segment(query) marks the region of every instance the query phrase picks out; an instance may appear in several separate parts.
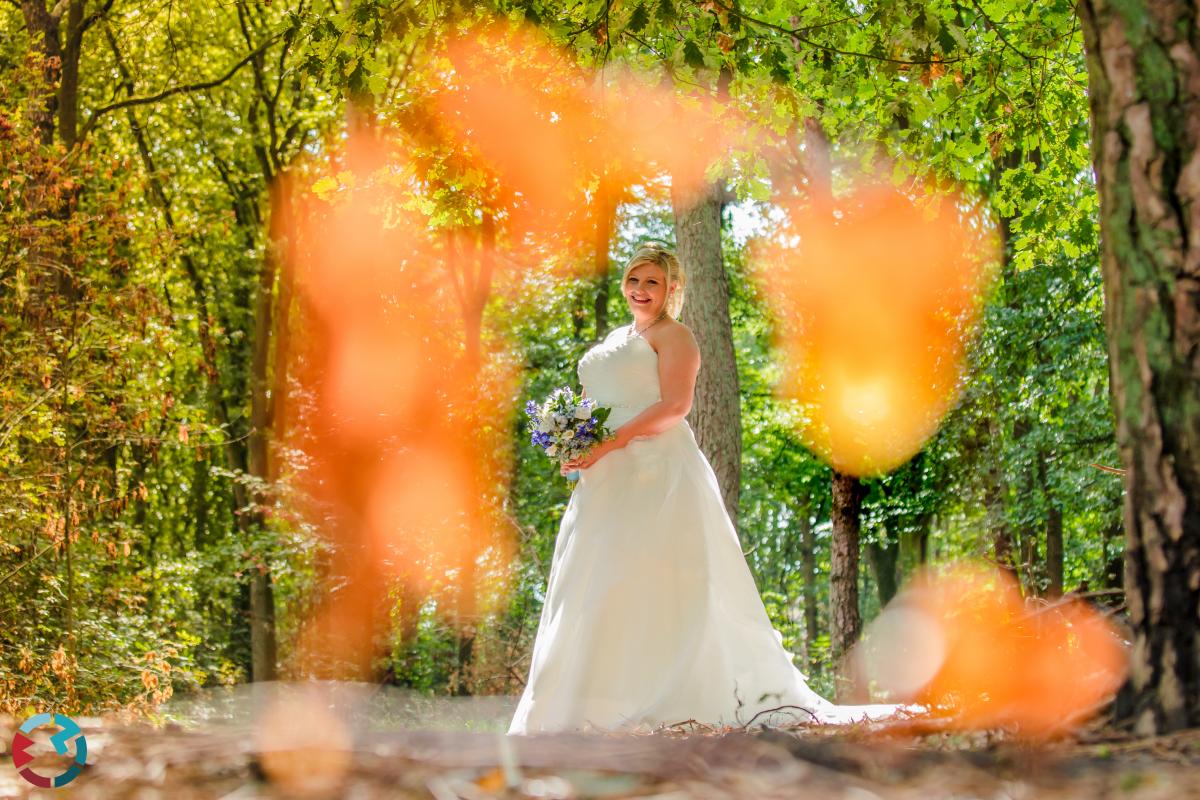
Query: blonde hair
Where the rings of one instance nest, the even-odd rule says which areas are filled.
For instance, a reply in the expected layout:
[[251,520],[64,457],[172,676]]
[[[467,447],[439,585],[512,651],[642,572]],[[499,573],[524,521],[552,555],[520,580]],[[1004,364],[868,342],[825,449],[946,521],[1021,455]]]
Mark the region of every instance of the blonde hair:
[[[683,305],[686,282],[686,275],[676,255],[662,243],[651,241],[642,244],[626,264],[621,279],[622,289],[630,273],[633,269],[644,264],[652,264],[661,268],[665,273],[668,292],[666,303],[666,313],[677,320]],[[671,291],[672,283],[676,287]]]

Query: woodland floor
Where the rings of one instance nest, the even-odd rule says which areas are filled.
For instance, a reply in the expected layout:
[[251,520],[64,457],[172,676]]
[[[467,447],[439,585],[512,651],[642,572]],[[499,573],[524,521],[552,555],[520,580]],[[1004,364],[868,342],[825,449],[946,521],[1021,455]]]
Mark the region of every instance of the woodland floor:
[[[1142,741],[1104,727],[1088,730],[1071,739],[1032,747],[998,733],[952,734],[904,725],[827,728],[795,727],[753,732],[735,729],[713,730],[684,725],[639,735],[577,734],[507,738],[492,732],[421,730],[374,731],[345,749],[288,750],[259,747],[247,732],[208,726],[125,724],[80,718],[89,749],[88,768],[70,786],[36,791],[17,775],[7,754],[15,721],[0,719],[5,756],[0,763],[0,797],[155,798],[435,798],[672,798],[834,798],[842,800],[1022,800],[1026,798],[1069,798],[1138,800],[1200,798],[1200,731]],[[53,759],[42,757],[40,773],[54,774]]]

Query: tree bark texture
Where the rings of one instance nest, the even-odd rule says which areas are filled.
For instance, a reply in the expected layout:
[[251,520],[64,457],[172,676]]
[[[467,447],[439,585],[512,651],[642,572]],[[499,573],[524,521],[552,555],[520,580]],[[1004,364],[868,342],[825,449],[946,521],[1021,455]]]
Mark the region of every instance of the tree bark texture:
[[687,276],[686,295],[681,320],[693,330],[700,349],[701,367],[697,380],[694,402],[688,420],[703,451],[714,469],[730,519],[737,525],[742,451],[739,384],[729,311],[729,286],[724,267],[721,240],[721,202],[724,195],[722,180],[707,186],[704,192],[684,197],[672,190],[677,254]]
[[861,619],[859,609],[859,575],[861,506],[866,493],[862,482],[855,477],[835,471],[832,483],[832,527],[830,581],[831,648],[834,664],[840,662],[857,640],[861,631]]
[[1101,207],[1101,254],[1110,363],[1110,381],[1118,444],[1125,473],[1125,588],[1134,638],[1127,713],[1139,734],[1147,735],[1200,725],[1200,41],[1196,4],[1180,0],[1083,0],[1078,4],[1088,62],[1094,162]]

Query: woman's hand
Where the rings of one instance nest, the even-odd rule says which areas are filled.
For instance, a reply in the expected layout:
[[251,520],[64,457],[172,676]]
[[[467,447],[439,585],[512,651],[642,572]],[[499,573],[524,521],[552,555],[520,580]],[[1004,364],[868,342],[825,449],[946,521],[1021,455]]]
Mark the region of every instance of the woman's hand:
[[586,469],[592,466],[601,458],[608,453],[620,448],[620,445],[615,438],[610,438],[592,448],[582,456],[564,462],[562,469],[563,474],[576,469]]

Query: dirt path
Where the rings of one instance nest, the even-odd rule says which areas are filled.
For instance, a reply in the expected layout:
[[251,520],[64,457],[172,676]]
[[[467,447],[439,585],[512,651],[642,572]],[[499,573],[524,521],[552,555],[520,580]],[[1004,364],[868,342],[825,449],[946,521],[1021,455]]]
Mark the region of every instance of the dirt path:
[[[242,733],[79,720],[88,740],[88,766],[77,780],[60,789],[36,790],[17,774],[8,751],[14,732],[12,720],[0,724],[5,757],[0,761],[0,797],[146,798],[249,798],[253,797],[406,798],[614,798],[627,797],[882,800],[1023,800],[1030,798],[1097,800],[1200,799],[1200,731],[1142,742],[1111,733],[1093,733],[1075,740],[1035,748],[990,735],[933,734],[906,729],[791,729],[762,732],[667,729],[644,735],[581,734],[506,738],[493,733],[404,730],[358,735],[348,748],[276,749]],[[54,775],[67,761],[43,754],[33,762],[41,774]]]

